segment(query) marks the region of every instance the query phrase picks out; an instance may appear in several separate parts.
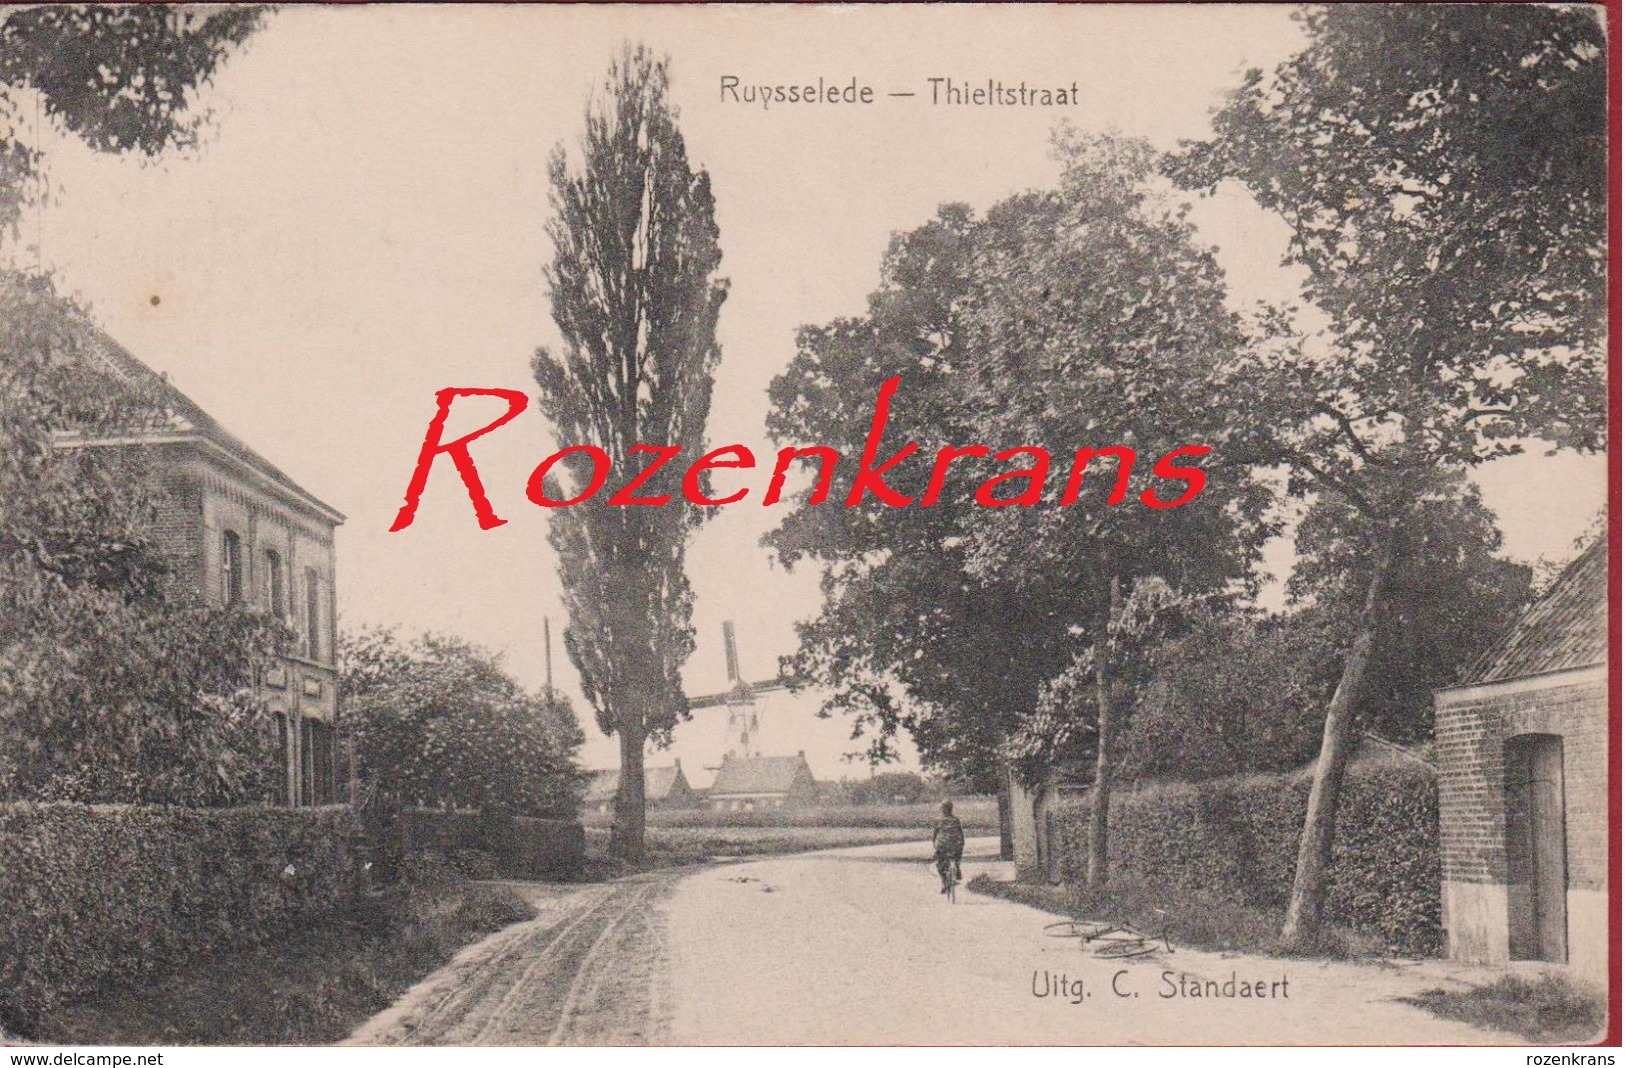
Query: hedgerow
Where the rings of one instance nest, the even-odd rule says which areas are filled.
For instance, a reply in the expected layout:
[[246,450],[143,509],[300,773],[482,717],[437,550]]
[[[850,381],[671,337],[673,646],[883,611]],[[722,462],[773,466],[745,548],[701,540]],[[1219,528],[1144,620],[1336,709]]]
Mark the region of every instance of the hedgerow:
[[[927,834],[941,816],[939,801],[913,804],[871,805],[810,805],[735,811],[698,808],[651,808],[646,815],[649,827],[694,828],[748,827],[771,828],[805,827],[842,828],[916,828]],[[967,833],[990,834],[998,832],[997,802],[991,798],[969,797],[955,800],[955,814],[960,818]],[[589,826],[608,826],[614,821],[611,813],[586,812],[582,820]]]
[[126,984],[179,965],[212,948],[253,944],[284,932],[301,921],[344,906],[355,886],[351,863],[352,813],[343,807],[308,809],[262,808],[196,809],[156,806],[63,804],[0,804],[0,1020],[21,1031],[44,1010],[113,982]]
[[[1306,774],[1217,779],[1202,784],[1157,786],[1113,795],[1109,850],[1113,871],[1226,899],[1256,909],[1284,908],[1290,892],[1311,779]],[[1436,785],[1425,768],[1351,769],[1342,793],[1325,907],[1327,921],[1380,937],[1390,952],[1418,955],[1434,954],[1441,944],[1440,871]],[[1080,878],[1084,871],[1089,803],[1086,797],[1059,803],[1053,810],[1056,854],[1065,877]]]

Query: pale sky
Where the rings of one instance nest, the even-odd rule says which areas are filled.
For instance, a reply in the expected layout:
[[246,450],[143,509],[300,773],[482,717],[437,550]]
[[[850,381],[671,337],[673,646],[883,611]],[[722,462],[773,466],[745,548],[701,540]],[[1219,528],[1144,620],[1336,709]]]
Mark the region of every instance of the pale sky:
[[[200,150],[153,163],[103,157],[42,131],[59,193],[25,225],[23,258],[56,267],[64,288],[88,299],[108,331],[304,486],[348,516],[337,543],[341,626],[380,623],[453,632],[506,653],[508,666],[528,685],[542,681],[542,617],[553,617],[557,682],[575,695],[574,673],[556,639],[564,624],[544,513],[524,499],[525,476],[555,446],[534,410],[476,444],[474,456],[504,527],[482,532],[448,463],[436,468],[412,528],[388,534],[440,387],[533,388],[527,361],[538,344],[557,344],[539,269],[548,259],[546,157],[556,142],[577,138],[585,99],[624,40],[640,40],[672,57],[673,90],[692,163],[710,170],[730,295],[725,306],[710,441],[771,452],[763,431],[767,385],[791,358],[796,327],[862,312],[890,233],[923,223],[943,201],[966,201],[979,210],[1012,193],[1054,181],[1047,139],[1056,120],[1143,136],[1162,148],[1207,133],[1209,112],[1248,66],[1272,67],[1299,42],[1285,6],[1096,7],[762,8],[523,6],[291,7],[275,13],[202,95],[215,118]],[[795,644],[793,622],[817,613],[816,573],[775,569],[757,540],[783,512],[750,503],[726,507],[689,550],[700,645],[685,674],[693,693],[722,689],[721,621],[737,621],[744,674],[767,678]],[[1569,544],[1604,501],[1606,469],[1601,458],[1530,457],[1498,465],[1480,478],[1515,559],[1570,555]],[[1237,191],[1198,204],[1194,217],[1228,271],[1237,304],[1294,296],[1294,276],[1278,267],[1285,230]],[[1045,110],[930,106],[928,77],[1079,86],[1079,106]],[[861,82],[880,98],[870,107],[756,107],[719,101],[722,75],[748,83]],[[816,700],[777,698],[769,710],[783,747],[806,747],[820,778],[861,773],[838,763],[846,726],[809,723]],[[715,762],[720,710],[678,732],[685,769]],[[580,697],[591,767],[614,764],[615,742],[598,734]],[[1291,556],[1279,545],[1269,559],[1278,570]]]

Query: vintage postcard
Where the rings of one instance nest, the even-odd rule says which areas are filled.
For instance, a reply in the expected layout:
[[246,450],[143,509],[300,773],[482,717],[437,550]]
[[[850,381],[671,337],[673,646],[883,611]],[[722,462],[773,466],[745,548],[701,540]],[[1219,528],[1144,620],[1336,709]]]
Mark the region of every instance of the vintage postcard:
[[16,1046],[1191,1045],[1471,1046],[1618,1043],[1619,705],[1609,618],[1619,554],[1608,459],[1619,324],[1609,317],[1618,4],[1076,4],[1048,5],[38,5],[0,8],[0,1033]]

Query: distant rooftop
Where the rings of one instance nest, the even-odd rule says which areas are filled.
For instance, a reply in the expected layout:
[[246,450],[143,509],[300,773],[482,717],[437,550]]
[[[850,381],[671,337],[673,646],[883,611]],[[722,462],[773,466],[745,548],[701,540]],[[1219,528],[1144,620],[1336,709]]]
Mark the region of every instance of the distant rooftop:
[[800,771],[806,770],[809,780],[812,776],[804,754],[786,757],[729,757],[725,759],[710,789],[710,797],[728,794],[773,794],[790,792]]
[[[680,773],[680,764],[662,766],[646,766],[644,770],[645,776],[645,798],[650,801],[665,800],[671,793]],[[617,769],[604,769],[593,772],[583,799],[589,803],[599,803],[611,800],[618,794],[621,771]]]
[[1599,538],[1564,571],[1551,589],[1524,613],[1517,622],[1468,669],[1459,685],[1477,685],[1604,664],[1608,655],[1608,560],[1605,539]]

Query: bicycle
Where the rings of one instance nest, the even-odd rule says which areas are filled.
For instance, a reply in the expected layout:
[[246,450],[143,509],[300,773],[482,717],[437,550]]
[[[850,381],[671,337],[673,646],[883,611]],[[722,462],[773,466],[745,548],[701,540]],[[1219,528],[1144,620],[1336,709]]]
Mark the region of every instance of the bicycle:
[[943,892],[950,904],[954,903],[956,899],[956,886],[960,878],[959,862],[948,855],[933,859],[933,863],[942,883]]
[[1046,924],[1043,932],[1049,937],[1078,938],[1083,948],[1091,948],[1095,956],[1104,959],[1133,959],[1149,955],[1161,949],[1171,953],[1172,949],[1165,932],[1162,936],[1149,935],[1130,926],[1092,920],[1072,919]]

